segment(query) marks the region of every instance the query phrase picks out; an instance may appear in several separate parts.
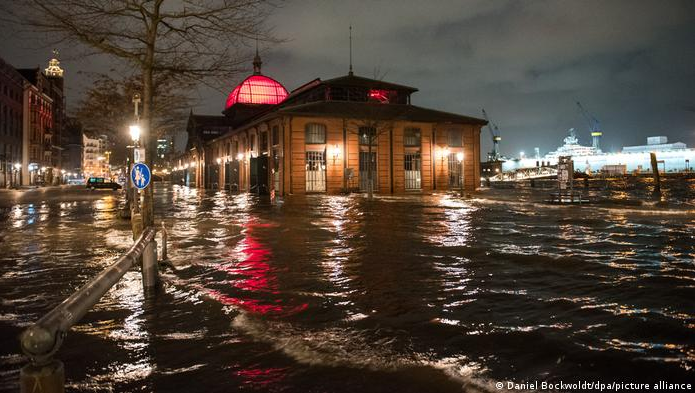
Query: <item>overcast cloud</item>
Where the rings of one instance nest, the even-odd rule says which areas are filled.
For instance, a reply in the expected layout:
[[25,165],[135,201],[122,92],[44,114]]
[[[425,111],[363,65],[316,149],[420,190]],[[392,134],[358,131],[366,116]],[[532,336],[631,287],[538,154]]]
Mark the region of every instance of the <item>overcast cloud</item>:
[[[604,133],[603,150],[618,149],[623,145],[642,144],[648,135],[663,135],[695,147],[695,1],[518,1],[472,0],[465,1],[288,1],[270,19],[277,36],[287,39],[286,43],[262,49],[264,73],[277,79],[290,90],[316,77],[329,78],[345,74],[348,69],[348,25],[353,25],[353,61],[356,74],[372,78],[376,71],[386,80],[420,88],[413,96],[413,104],[479,117],[484,107],[502,130],[502,152],[514,156],[522,149],[529,154],[536,145],[544,152],[556,148],[570,127],[575,127],[583,144],[590,144],[588,126],[577,110],[575,101],[579,100],[601,123]],[[48,50],[33,42],[26,46],[11,41],[14,34],[3,27],[0,56],[17,67],[44,64]],[[73,105],[89,82],[76,72],[109,69],[104,59],[70,59],[70,48],[64,48],[69,98]],[[231,80],[221,91],[201,89],[201,100],[196,112],[215,114],[221,111],[227,91],[238,81]],[[483,138],[483,152],[491,147],[486,129]]]

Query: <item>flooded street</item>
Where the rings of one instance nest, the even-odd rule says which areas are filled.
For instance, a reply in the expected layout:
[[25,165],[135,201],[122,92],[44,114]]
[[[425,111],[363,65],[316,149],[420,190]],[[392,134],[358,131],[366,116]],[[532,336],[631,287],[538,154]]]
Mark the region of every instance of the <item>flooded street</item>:
[[[291,196],[274,205],[266,198],[156,184],[155,194],[157,214],[169,227],[169,257],[176,268],[162,273],[164,287],[155,298],[144,298],[139,271],[130,271],[68,335],[56,358],[64,362],[69,391],[216,392],[244,391],[329,392],[422,392],[495,391],[495,381],[681,382],[695,379],[695,181],[677,180],[658,201],[645,197],[648,185],[630,191],[605,185],[592,186],[591,197],[599,203],[580,206],[553,206],[541,202],[548,193],[541,189],[490,189],[465,200],[452,194],[381,196],[370,202],[361,196]],[[121,193],[91,192],[78,188],[59,191],[57,196],[33,191],[1,194],[0,212],[0,390],[16,390],[19,368],[26,362],[19,349],[18,334],[123,253],[131,243],[129,222],[116,217]]]

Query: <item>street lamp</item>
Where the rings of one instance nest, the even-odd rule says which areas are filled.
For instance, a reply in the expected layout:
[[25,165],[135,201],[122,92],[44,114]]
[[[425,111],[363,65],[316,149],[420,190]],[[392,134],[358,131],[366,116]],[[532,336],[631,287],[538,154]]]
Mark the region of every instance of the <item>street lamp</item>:
[[333,159],[333,163],[335,166],[336,159],[339,157],[340,153],[340,149],[338,145],[336,144],[332,147],[331,154]]
[[141,129],[139,125],[135,124],[129,127],[129,131],[132,141],[135,142],[139,141],[141,133]]

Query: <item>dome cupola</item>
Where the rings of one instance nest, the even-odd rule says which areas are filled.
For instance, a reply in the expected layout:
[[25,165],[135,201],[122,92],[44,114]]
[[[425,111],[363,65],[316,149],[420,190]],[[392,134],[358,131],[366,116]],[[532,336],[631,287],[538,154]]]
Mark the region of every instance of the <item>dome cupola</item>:
[[239,103],[244,104],[268,104],[272,105],[279,104],[287,98],[288,93],[284,86],[272,78],[262,75],[261,70],[262,62],[257,50],[253,61],[254,71],[253,75],[249,76],[232,90],[227,99],[225,109],[229,108],[235,104]]

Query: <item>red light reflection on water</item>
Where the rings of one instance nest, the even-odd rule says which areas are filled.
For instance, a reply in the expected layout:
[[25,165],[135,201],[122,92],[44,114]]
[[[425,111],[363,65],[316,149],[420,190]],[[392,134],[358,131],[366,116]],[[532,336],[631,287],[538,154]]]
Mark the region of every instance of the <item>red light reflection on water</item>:
[[235,372],[236,375],[244,379],[244,384],[253,385],[259,387],[263,387],[282,381],[286,376],[287,368],[251,368],[247,369],[241,370]]
[[[233,287],[243,291],[247,291],[249,295],[256,294],[264,294],[276,295],[280,294],[277,283],[277,278],[268,262],[272,259],[272,251],[254,236],[254,229],[259,228],[268,228],[278,226],[273,224],[248,222],[244,226],[245,228],[243,232],[246,236],[235,248],[232,257],[235,261],[231,264],[219,265],[218,269],[234,275],[236,277],[240,276],[244,278],[235,278],[232,282]],[[261,314],[290,315],[300,312],[307,308],[309,304],[305,303],[295,306],[284,304],[284,299],[263,299],[247,297],[236,297],[230,296],[218,290],[208,289],[207,291],[210,296],[223,304],[236,306],[252,313]]]

